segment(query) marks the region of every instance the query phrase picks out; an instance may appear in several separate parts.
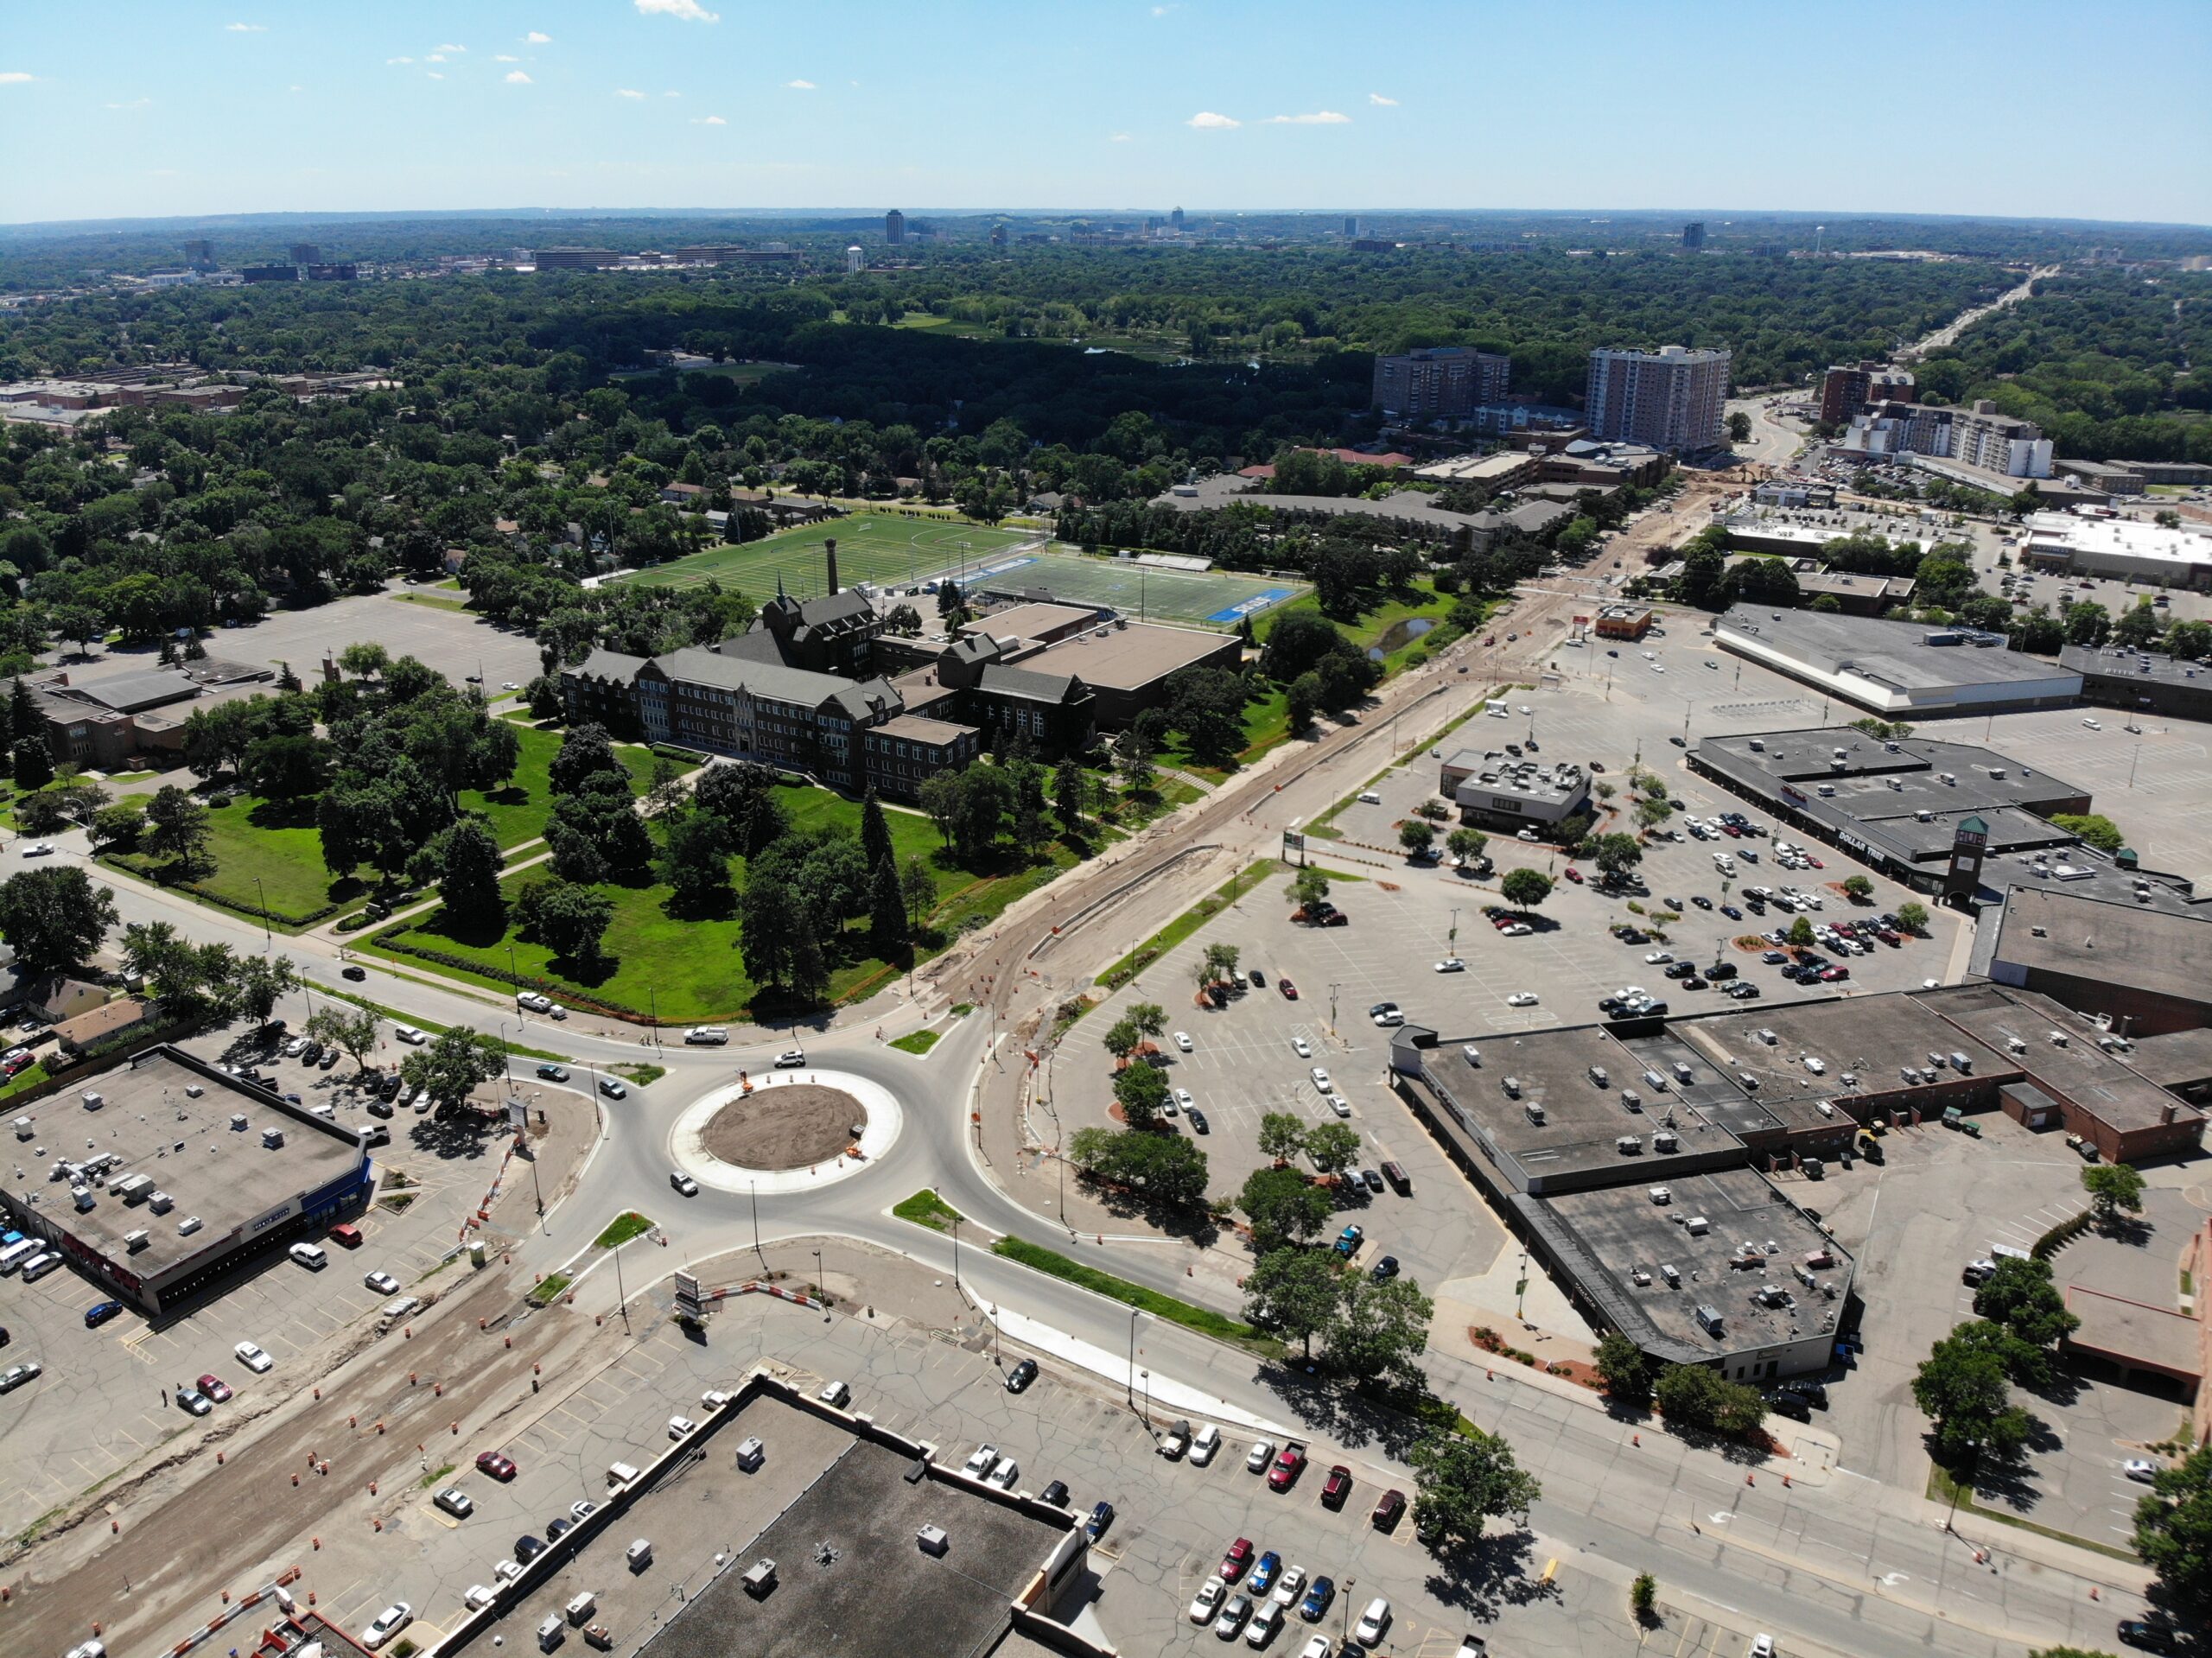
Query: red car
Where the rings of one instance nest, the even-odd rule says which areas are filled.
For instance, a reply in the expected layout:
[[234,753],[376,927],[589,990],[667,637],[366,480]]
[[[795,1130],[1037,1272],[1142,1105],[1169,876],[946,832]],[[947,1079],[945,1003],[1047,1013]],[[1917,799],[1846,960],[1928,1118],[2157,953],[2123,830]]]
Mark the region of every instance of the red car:
[[1731,838],[1741,838],[1744,831],[1738,826],[1732,823],[1723,823],[1721,827],[1721,832]]
[[1306,1463],[1306,1454],[1302,1448],[1294,1445],[1287,1447],[1278,1455],[1267,1479],[1270,1489],[1279,1492],[1287,1490],[1295,1483]]
[[1818,975],[1821,981],[1826,982],[1837,982],[1847,979],[1850,976],[1848,969],[1839,965],[1834,965],[1822,969]]
[[1808,854],[1805,860],[1813,868],[1819,869],[1826,867],[1823,861]]
[[1331,1466],[1322,1493],[1321,1500],[1324,1506],[1331,1509],[1341,1509],[1351,1491],[1353,1483],[1351,1473],[1346,1465],[1338,1464]]
[[1235,1583],[1241,1579],[1252,1562],[1254,1551],[1249,1539],[1239,1537],[1234,1540],[1225,1553],[1217,1569],[1217,1575],[1226,1583]]
[[215,1403],[227,1402],[233,1397],[233,1389],[217,1377],[210,1374],[200,1375],[196,1383],[199,1392]]
[[1286,1000],[1295,1001],[1299,999],[1299,994],[1294,982],[1286,977],[1278,980],[1278,986],[1281,994]]
[[1583,884],[1584,878],[1577,868],[1570,865],[1563,872],[1568,880],[1575,884]]
[[486,1452],[479,1454],[475,1460],[478,1471],[502,1482],[512,1481],[517,1474],[517,1464],[505,1455],[493,1452]]

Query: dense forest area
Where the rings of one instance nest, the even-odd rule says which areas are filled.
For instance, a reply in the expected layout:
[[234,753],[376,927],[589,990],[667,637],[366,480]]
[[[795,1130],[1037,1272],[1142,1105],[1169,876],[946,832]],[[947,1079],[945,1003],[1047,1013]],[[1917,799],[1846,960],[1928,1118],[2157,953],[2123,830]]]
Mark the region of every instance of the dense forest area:
[[2028,299],[1985,320],[1916,368],[1923,395],[1959,403],[1986,397],[2009,415],[2034,421],[2050,436],[2058,455],[2101,459],[2212,461],[2212,379],[2203,370],[2212,359],[2212,272],[2164,272],[2153,276],[2115,269],[2093,267],[2042,280]]

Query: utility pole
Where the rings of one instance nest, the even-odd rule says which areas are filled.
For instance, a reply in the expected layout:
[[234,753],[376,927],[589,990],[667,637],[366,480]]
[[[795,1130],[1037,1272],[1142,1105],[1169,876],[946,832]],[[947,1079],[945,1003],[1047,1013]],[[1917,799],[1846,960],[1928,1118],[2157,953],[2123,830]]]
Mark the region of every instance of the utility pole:
[[613,1252],[618,1279],[619,1309],[621,1314],[626,1334],[631,1331],[626,1308],[626,1293],[623,1286],[623,1278],[620,1261],[622,1246],[618,1245]]
[[1135,1339],[1141,1310],[1133,1307],[1130,1312],[1130,1320],[1128,1343],[1128,1368],[1126,1378],[1126,1396],[1132,1409],[1135,1409]]
[[1330,1027],[1332,1036],[1337,1032],[1338,994],[1341,987],[1341,981],[1330,984],[1331,1007]]
[[254,877],[258,899],[264,922],[264,941],[265,951],[273,947],[273,932],[271,929],[270,914],[261,878],[257,874]]

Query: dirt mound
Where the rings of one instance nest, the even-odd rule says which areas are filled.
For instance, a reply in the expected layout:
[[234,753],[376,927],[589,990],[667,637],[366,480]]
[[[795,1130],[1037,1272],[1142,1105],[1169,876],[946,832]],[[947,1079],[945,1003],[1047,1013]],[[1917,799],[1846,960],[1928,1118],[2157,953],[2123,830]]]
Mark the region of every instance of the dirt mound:
[[814,1084],[778,1084],[723,1105],[709,1121],[701,1138],[708,1153],[721,1161],[745,1168],[777,1172],[830,1161],[857,1138],[857,1128],[866,1123],[866,1111],[858,1099],[841,1089]]

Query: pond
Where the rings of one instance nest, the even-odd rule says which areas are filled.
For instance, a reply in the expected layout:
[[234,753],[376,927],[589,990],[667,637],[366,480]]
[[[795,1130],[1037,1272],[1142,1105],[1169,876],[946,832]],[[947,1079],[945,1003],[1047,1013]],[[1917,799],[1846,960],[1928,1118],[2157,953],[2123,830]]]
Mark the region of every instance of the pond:
[[1380,663],[1389,655],[1412,641],[1420,638],[1437,626],[1436,619],[1427,617],[1411,617],[1403,619],[1389,627],[1367,653],[1370,660]]

